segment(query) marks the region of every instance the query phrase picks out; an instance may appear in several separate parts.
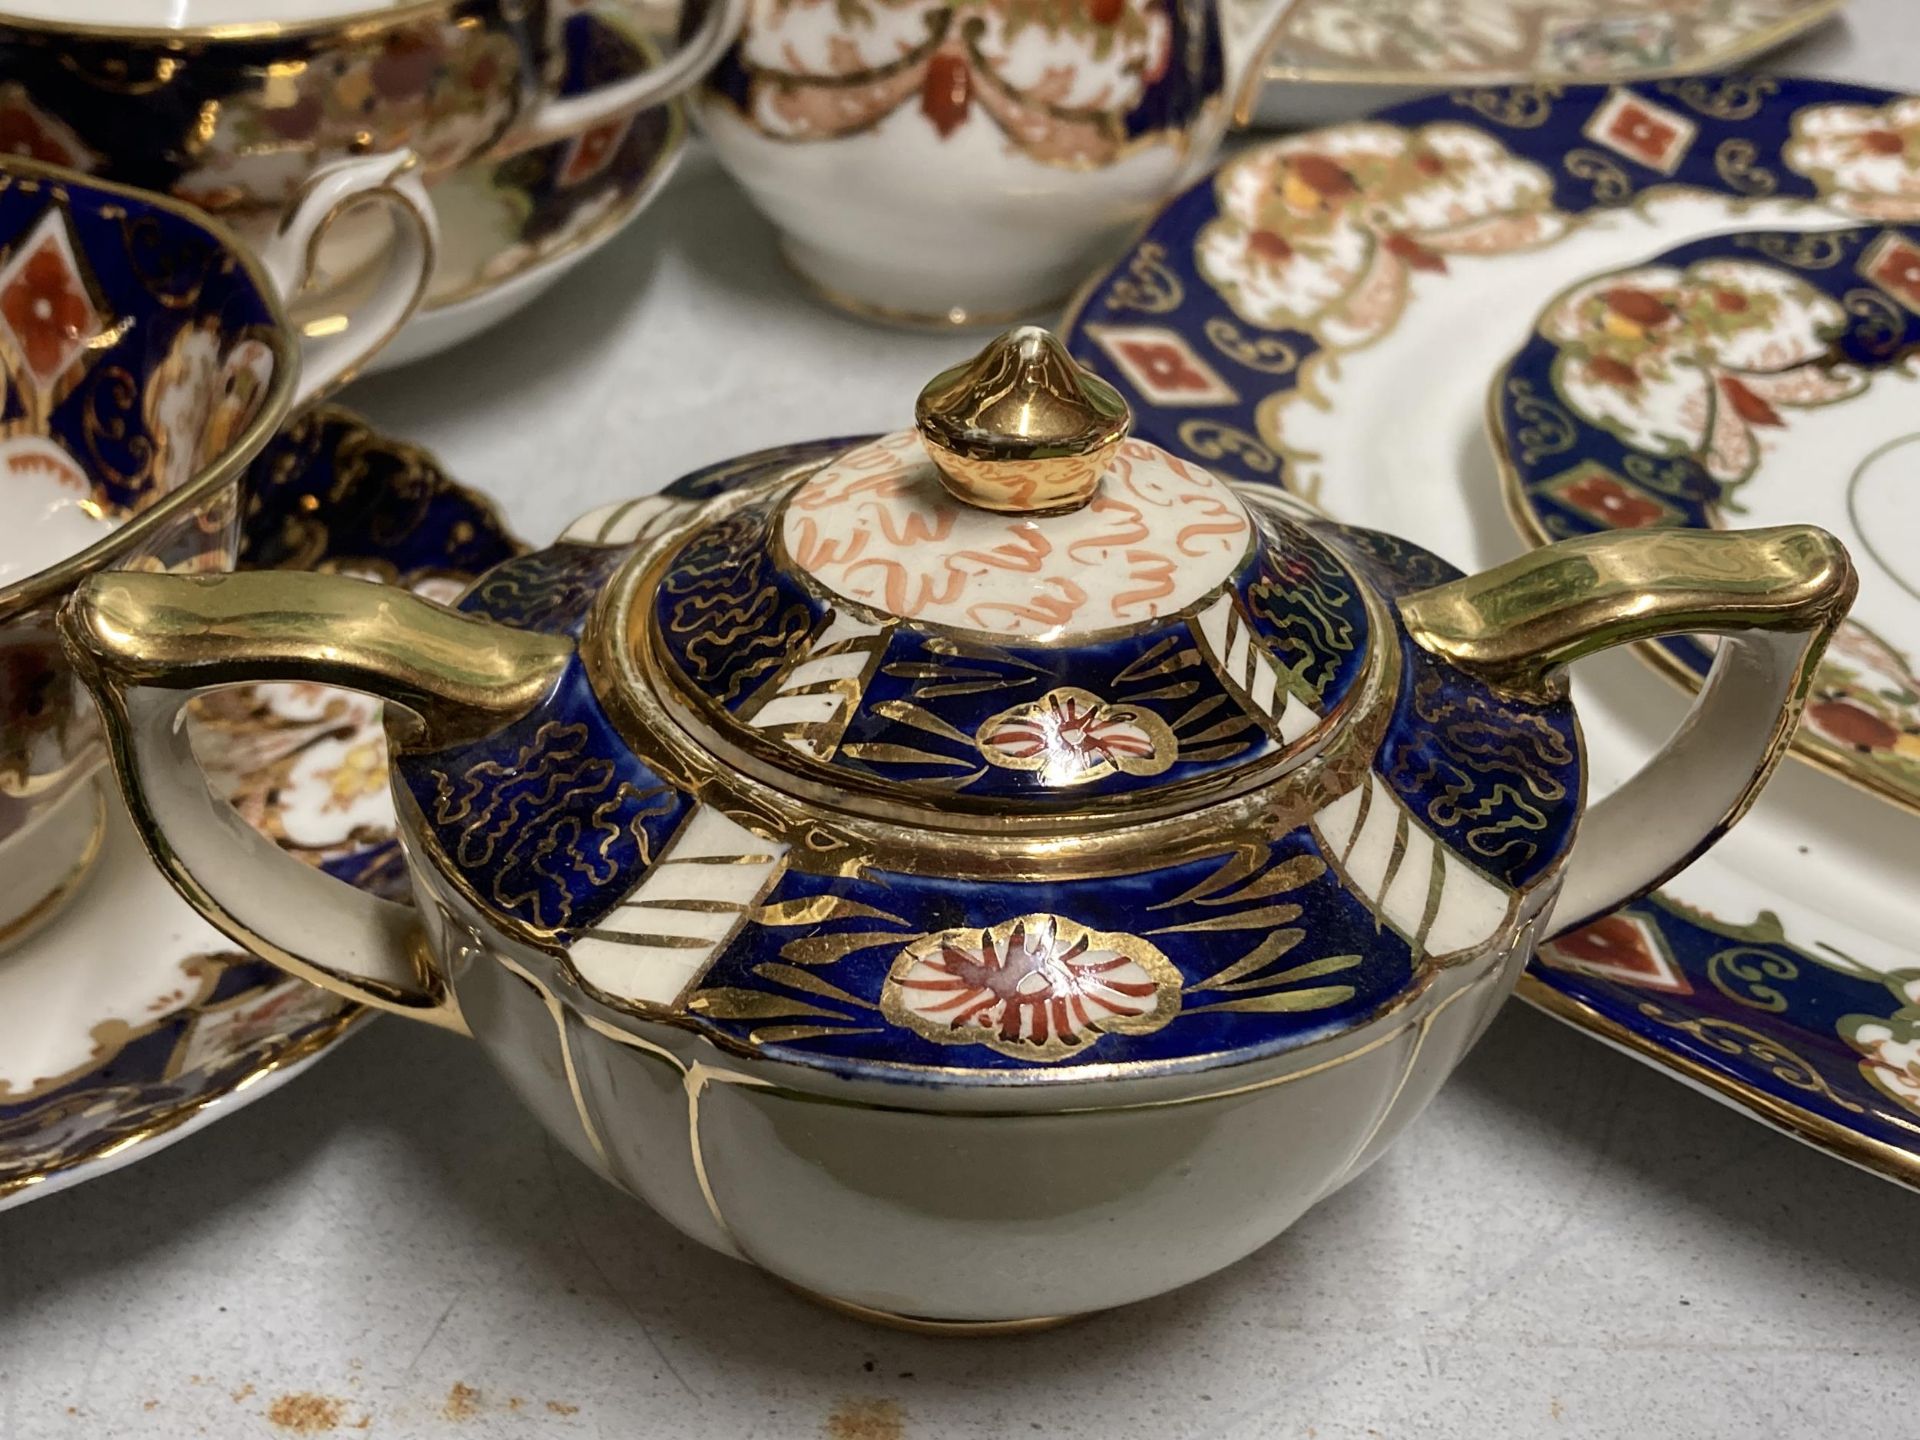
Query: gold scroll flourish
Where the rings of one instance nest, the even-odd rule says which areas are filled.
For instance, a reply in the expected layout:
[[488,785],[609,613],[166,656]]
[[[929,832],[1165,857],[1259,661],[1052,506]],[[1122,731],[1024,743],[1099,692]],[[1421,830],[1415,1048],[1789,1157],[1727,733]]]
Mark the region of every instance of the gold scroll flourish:
[[1568,151],[1562,163],[1569,175],[1588,182],[1592,187],[1592,198],[1595,203],[1605,205],[1620,204],[1630,198],[1634,190],[1633,181],[1621,167],[1601,152],[1590,148],[1582,147]]
[[1842,297],[1843,308],[1862,323],[1853,330],[1853,335],[1875,358],[1890,355],[1898,348],[1906,326],[1905,316],[1894,304],[1876,290],[1856,287]]
[[154,214],[135,217],[122,216],[120,221],[125,259],[131,272],[147,294],[165,308],[178,311],[197,307],[207,282],[224,265],[222,252],[206,245],[197,237],[191,241],[171,240],[168,228]]
[[1673,498],[1692,501],[1698,498],[1697,463],[1683,458],[1665,458],[1647,455],[1629,454],[1624,459],[1622,467],[1629,478],[1644,488]]
[[1294,372],[1299,362],[1298,353],[1292,345],[1272,335],[1248,336],[1228,318],[1217,316],[1206,321],[1204,333],[1217,350],[1248,368],[1272,375],[1286,375]]
[[1716,148],[1713,156],[1716,175],[1733,190],[1745,196],[1763,196],[1772,194],[1777,189],[1778,177],[1774,172],[1757,163],[1759,150],[1752,141],[1741,137],[1732,137],[1723,141]]
[[1687,1017],[1671,1014],[1654,1002],[1642,1002],[1638,1008],[1642,1016],[1666,1027],[1686,1033],[1723,1055],[1750,1059],[1766,1067],[1777,1080],[1802,1091],[1821,1095],[1836,1105],[1855,1114],[1865,1114],[1864,1107],[1836,1093],[1812,1065],[1783,1044],[1735,1022],[1706,1017]]
[[1847,245],[1858,236],[1858,231],[1843,230],[1828,232],[1764,232],[1735,237],[1735,247],[1752,250],[1776,262],[1804,270],[1821,270],[1833,268],[1845,257]]
[[1514,433],[1513,441],[1523,464],[1531,466],[1546,457],[1562,453],[1571,448],[1577,438],[1577,430],[1571,416],[1560,406],[1536,394],[1532,383],[1524,378],[1513,377],[1508,380],[1507,389],[1513,412],[1521,423]]
[[1552,113],[1553,102],[1564,93],[1564,87],[1554,82],[1510,87],[1482,87],[1454,92],[1450,97],[1452,103],[1472,110],[1484,118],[1512,129],[1533,129],[1544,125]]
[[1166,247],[1158,242],[1149,241],[1141,244],[1125,265],[1127,278],[1117,279],[1106,291],[1105,303],[1108,310],[1136,310],[1151,314],[1164,314],[1176,309],[1184,298],[1184,289],[1178,277],[1164,262],[1167,254]]
[[1666,80],[1657,85],[1659,91],[1678,100],[1700,114],[1719,120],[1738,121],[1752,118],[1779,89],[1779,81],[1765,77],[1737,76],[1712,79],[1698,77]]
[[1196,418],[1183,422],[1178,431],[1179,441],[1199,457],[1208,460],[1232,459],[1245,469],[1258,474],[1277,474],[1281,463],[1273,451],[1244,430],[1215,421]]
[[[129,436],[128,420],[140,398],[140,385],[125,367],[117,364],[101,368],[97,381],[88,391],[81,414],[82,434],[95,472],[130,490],[139,492],[152,476],[156,450],[147,435]],[[123,445],[138,464],[130,471],[121,472],[101,447],[105,445]],[[119,410],[119,414],[102,412],[103,401]]]
[[1717,951],[1709,959],[1707,966],[1708,978],[1717,990],[1742,1006],[1778,1014],[1787,1008],[1787,998],[1769,981],[1784,982],[1798,978],[1798,967],[1790,958],[1759,947],[1735,945]]

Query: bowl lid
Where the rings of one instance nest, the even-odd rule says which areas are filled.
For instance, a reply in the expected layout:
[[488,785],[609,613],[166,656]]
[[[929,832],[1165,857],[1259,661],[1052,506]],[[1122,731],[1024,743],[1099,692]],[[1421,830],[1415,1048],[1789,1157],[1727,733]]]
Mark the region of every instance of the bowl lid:
[[1045,330],[1017,329],[929,383],[917,405],[916,426],[858,446],[808,474],[707,519],[648,571],[647,619],[628,633],[637,661],[711,749],[890,806],[1079,812],[1201,802],[1269,779],[1320,750],[1345,720],[1345,704],[1368,666],[1371,626],[1362,584],[1317,536],[1265,505],[1251,506],[1218,477],[1128,434],[1129,413],[1119,394],[1075,363]]

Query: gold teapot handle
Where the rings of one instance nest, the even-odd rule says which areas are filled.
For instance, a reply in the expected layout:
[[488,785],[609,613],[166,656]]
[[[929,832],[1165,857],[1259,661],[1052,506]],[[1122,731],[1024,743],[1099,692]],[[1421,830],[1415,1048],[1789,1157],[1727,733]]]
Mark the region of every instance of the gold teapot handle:
[[267,681],[315,682],[358,690],[387,702],[389,734],[401,740],[444,743],[487,733],[528,711],[555,683],[573,650],[571,641],[470,617],[397,588],[339,576],[275,572],[199,577],[121,571],[98,575],[81,586],[61,614],[62,641],[100,704],[114,768],[142,840],[158,866],[191,905],[236,942],[289,972],[361,1003],[462,1029],[451,994],[425,955],[418,911],[351,888],[283,851],[214,796],[191,749],[182,711],[197,692],[226,685]]
[[1857,578],[1841,542],[1817,527],[1797,525],[1745,531],[1648,530],[1581,537],[1546,546],[1504,565],[1405,597],[1398,608],[1415,642],[1509,694],[1538,703],[1565,694],[1567,664],[1606,648],[1678,633],[1714,634],[1723,640],[1702,689],[1672,738],[1623,784],[1583,815],[1552,920],[1556,934],[1614,909],[1672,877],[1745,814],[1790,743],[1820,656],[1855,597]]

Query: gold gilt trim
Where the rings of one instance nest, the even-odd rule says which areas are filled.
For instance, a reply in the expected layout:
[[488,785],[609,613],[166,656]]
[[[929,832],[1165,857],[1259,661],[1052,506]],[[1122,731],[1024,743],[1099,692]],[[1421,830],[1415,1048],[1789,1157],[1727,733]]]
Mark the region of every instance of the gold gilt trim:
[[[656,772],[744,825],[770,834],[844,872],[869,862],[977,867],[985,854],[997,875],[1099,875],[1126,869],[1143,853],[1173,864],[1159,847],[1171,842],[1183,857],[1220,852],[1249,837],[1285,833],[1359,780],[1385,730],[1399,679],[1399,647],[1380,638],[1393,634],[1393,620],[1372,587],[1355,585],[1368,612],[1368,649],[1361,678],[1307,740],[1232,770],[1182,781],[1145,796],[1134,794],[1088,800],[1082,807],[1021,806],[963,795],[926,796],[838,767],[738,723],[661,659],[651,600],[659,579],[685,538],[711,515],[691,508],[687,522],[660,532],[610,579],[584,630],[579,647],[596,693],[628,742]],[[891,617],[807,584],[825,605],[871,624],[891,624]],[[1188,620],[1219,598],[1217,590],[1155,623]],[[735,493],[743,503],[791,481],[783,474]],[[1231,487],[1253,509],[1269,508],[1257,487]],[[992,644],[1007,637],[943,626],[945,633]],[[1291,780],[1286,800],[1277,806],[1273,783],[1283,775]],[[994,833],[983,836],[967,818],[988,816]],[[785,556],[776,530],[775,557]],[[1125,633],[1125,626],[1088,634]]]
[[1859,583],[1846,551],[1834,537],[1815,526],[1791,525],[1741,531],[1650,529],[1596,534],[1562,540],[1499,566],[1404,597],[1398,606],[1411,638],[1422,648],[1480,676],[1496,688],[1539,704],[1565,695],[1565,666],[1607,648],[1682,631],[1774,630],[1829,634],[1850,607]]
[[[415,277],[409,300],[374,340],[366,344],[352,362],[327,382],[325,390],[310,398],[326,398],[350,382],[403,331],[420,308],[430,288],[439,253],[436,220],[394,182],[422,170],[419,155],[409,152],[378,185],[345,195],[328,209],[308,236],[300,278],[293,295],[301,295],[321,271],[321,254],[327,234],[345,213],[374,203],[391,206],[398,224],[412,227],[426,259]],[[338,335],[351,328],[351,311],[318,315],[297,326],[304,337],[315,341]]]
[[[1436,1016],[1485,977],[1470,967],[1493,965],[1512,948],[1496,936],[1468,961],[1452,967],[1418,967],[1408,983],[1371,1010],[1331,1032],[1267,1059],[1271,1061],[1328,1050],[1329,1057],[1278,1077],[1160,1100],[969,1112],[1027,1116],[1160,1108],[1246,1094],[1345,1063],[1378,1048],[1420,1017],[1415,1015],[1356,1044],[1355,1038],[1395,1016],[1419,1007],[1438,983],[1459,985],[1431,1007]],[[701,1022],[699,1017],[660,1004],[615,999],[581,980],[558,948],[541,950],[536,942],[529,945],[551,969],[541,977],[497,948],[490,953],[512,972],[542,991],[566,990],[571,1009],[589,1029],[620,1043],[680,1062],[663,1048],[628,1029],[636,1021],[690,1034],[724,1056],[778,1067],[794,1075],[829,1074],[769,1055],[757,1046]],[[1055,1088],[1111,1081],[1196,1079],[1258,1061],[1235,1062],[1235,1051],[1215,1051],[1168,1060],[1107,1062],[1025,1071],[884,1061],[862,1062],[861,1069],[876,1084],[898,1077],[987,1083],[986,1089],[1002,1089],[1010,1079],[1036,1098]],[[780,1085],[783,1094],[796,1101],[923,1114],[923,1107],[849,1100]],[[763,1087],[773,1083],[717,1068],[715,1074]],[[461,886],[452,885],[454,895],[482,915],[486,913]],[[1536,905],[1522,914],[1525,921],[1538,916]]]
[[869,1307],[814,1290],[775,1274],[774,1279],[802,1298],[848,1317],[887,1328],[918,1335],[949,1338],[974,1338],[1031,1334],[1053,1330],[1082,1318],[1083,1313],[978,1321],[932,1319]]
[[178,690],[290,677],[356,689],[411,712],[388,717],[389,731],[399,740],[443,746],[490,733],[524,714],[549,691],[574,651],[569,639],[489,623],[388,587],[343,585],[336,576],[300,572],[260,571],[207,577],[117,571],[93,578],[63,614],[61,631],[83,672],[119,690],[145,685]]
[[1129,433],[1132,415],[1126,401],[1109,383],[1077,364],[1052,332],[1029,324],[1003,333],[970,359],[940,372],[924,385],[915,404],[915,428],[946,489],[964,504],[1001,513],[1048,515],[1079,509],[1091,501],[1112,457]]
[[[1238,841],[1285,833],[1353,784],[1367,767],[1386,723],[1398,675],[1397,646],[1375,644],[1350,720],[1315,751],[1176,786],[1157,796],[1077,808],[1014,813],[962,797],[918,800],[785,748],[773,756],[763,737],[713,728],[681,694],[651,652],[651,585],[665,553],[681,536],[671,534],[656,549],[638,554],[612,581],[582,638],[581,651],[596,692],[627,740],[663,778],[750,828],[776,837],[836,874],[875,864],[911,870],[938,867],[987,877],[1100,875],[1136,867],[1144,855],[1161,864],[1231,849]],[[995,822],[989,835],[968,820],[991,810]],[[1366,596],[1378,634],[1391,624]],[[1270,783],[1279,772],[1292,778],[1282,798]]]
[[13,583],[0,586],[0,623],[65,590],[85,576],[110,565],[154,537],[224,487],[237,482],[249,463],[279,430],[292,403],[299,359],[292,327],[276,288],[248,247],[222,225],[199,210],[166,197],[10,155],[0,158],[0,180],[30,191],[43,185],[63,204],[70,203],[67,187],[100,192],[168,213],[209,235],[244,273],[269,316],[270,326],[255,337],[273,353],[273,371],[254,416],[224,451],[180,486],[84,549]]
[[64,1071],[33,1080],[25,1089],[13,1092],[0,1086],[0,1103],[12,1108],[49,1096],[112,1062],[128,1045],[206,1006],[230,960],[241,957],[210,951],[181,957],[177,964],[193,988],[177,1006],[142,1021],[129,1022],[119,1018],[105,1019],[88,1028],[89,1051],[81,1061]]
[[700,1100],[710,1085],[725,1084],[772,1092],[785,1101],[853,1107],[878,1113],[911,1114],[932,1118],[959,1113],[973,1119],[1084,1115],[1165,1108],[1228,1099],[1274,1088],[1329,1071],[1392,1043],[1413,1028],[1417,1038],[1381,1110],[1339,1172],[1339,1179],[1349,1175],[1397,1106],[1434,1021],[1455,1002],[1491,983],[1499,971],[1497,966],[1463,984],[1418,1015],[1406,1019],[1361,1046],[1265,1080],[1204,1093],[1143,1102],[1012,1111],[963,1111],[875,1103],[795,1090],[763,1078],[680,1057],[663,1046],[588,1013],[572,1009],[546,980],[509,956],[496,955],[503,968],[533,989],[556,1026],[556,1042],[565,1058],[564,1073],[581,1128],[609,1178],[640,1199],[605,1145],[573,1059],[569,1020],[574,1019],[602,1038],[662,1061],[679,1073],[686,1102],[688,1164],[713,1224],[738,1257],[800,1294],[856,1318],[924,1334],[949,1335],[1016,1334],[1048,1329],[1076,1317],[1067,1314],[1000,1321],[947,1321],[883,1310],[821,1294],[787,1280],[744,1245],[729,1222],[708,1173],[701,1134]]
[[1863,1134],[1833,1120],[1756,1089],[1727,1074],[1669,1048],[1554,988],[1551,984],[1530,971],[1521,977],[1515,994],[1538,1010],[1595,1036],[1635,1058],[1695,1084],[1719,1102],[1742,1111],[1771,1128],[1880,1177],[1914,1189],[1920,1189],[1920,1155]]

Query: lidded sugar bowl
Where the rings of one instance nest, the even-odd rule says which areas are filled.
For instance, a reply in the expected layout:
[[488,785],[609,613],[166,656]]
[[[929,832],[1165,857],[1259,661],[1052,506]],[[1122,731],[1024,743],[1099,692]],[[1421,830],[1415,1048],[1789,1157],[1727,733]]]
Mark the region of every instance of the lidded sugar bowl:
[[[1408,542],[1311,517],[1274,489],[1237,486],[1128,435],[1124,403],[1041,330],[1020,329],[926,387],[911,431],[749,454],[578,521],[556,544],[492,570],[454,609],[344,576],[105,574],[69,605],[63,632],[108,715],[116,769],[149,848],[190,901],[246,946],[342,994],[472,1033],[541,1120],[585,1162],[697,1238],[845,1309],[937,1328],[1020,1327],[1150,1296],[1249,1254],[1375,1157],[1425,1104],[1509,991],[1536,938],[1606,910],[1669,876],[1741,815],[1784,749],[1818,654],[1853,596],[1849,559],[1824,531],[1650,532],[1566,541],[1471,578]],[[417,907],[362,895],[277,851],[209,795],[178,718],[196,689],[265,679],[348,685],[386,700],[394,785]],[[1723,636],[1716,671],[1670,746],[1582,817],[1582,752],[1563,667],[1588,652],[1679,628]]]

